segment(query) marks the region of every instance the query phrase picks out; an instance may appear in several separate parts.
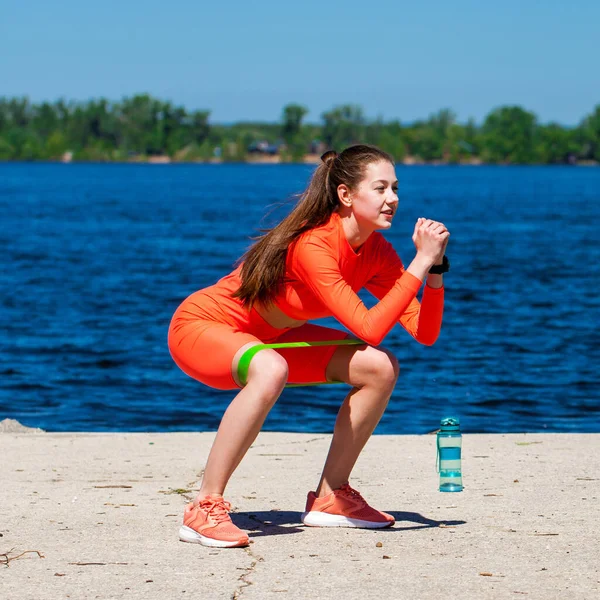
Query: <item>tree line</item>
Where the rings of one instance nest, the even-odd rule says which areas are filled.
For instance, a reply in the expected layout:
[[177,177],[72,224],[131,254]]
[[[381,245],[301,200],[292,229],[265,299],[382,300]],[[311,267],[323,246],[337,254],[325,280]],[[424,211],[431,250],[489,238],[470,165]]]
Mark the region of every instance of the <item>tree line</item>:
[[74,161],[112,161],[143,160],[161,155],[179,161],[245,161],[257,154],[273,154],[283,161],[301,161],[309,154],[318,153],[330,148],[338,150],[357,142],[374,144],[388,152],[398,161],[449,162],[479,162],[503,164],[572,164],[582,162],[600,162],[600,103],[574,127],[566,127],[556,123],[542,124],[534,113],[519,106],[501,106],[491,111],[479,125],[473,119],[460,124],[451,110],[444,109],[424,119],[406,125],[398,120],[367,119],[360,105],[339,105],[322,114],[320,123],[306,123],[307,107],[292,103],[284,107],[278,123],[243,122],[227,125],[209,123],[210,112],[205,110],[189,111],[170,102],[139,94],[114,103],[105,99],[68,103],[63,100],[33,104],[26,98],[0,98],[0,160],[62,160],[67,153]]

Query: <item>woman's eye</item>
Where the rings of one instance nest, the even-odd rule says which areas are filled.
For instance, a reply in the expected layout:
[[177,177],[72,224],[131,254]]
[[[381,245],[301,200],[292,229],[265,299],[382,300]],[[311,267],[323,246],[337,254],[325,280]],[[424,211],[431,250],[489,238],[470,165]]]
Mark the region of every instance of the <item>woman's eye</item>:
[[383,191],[385,188],[380,186],[381,187],[374,188],[379,191]]

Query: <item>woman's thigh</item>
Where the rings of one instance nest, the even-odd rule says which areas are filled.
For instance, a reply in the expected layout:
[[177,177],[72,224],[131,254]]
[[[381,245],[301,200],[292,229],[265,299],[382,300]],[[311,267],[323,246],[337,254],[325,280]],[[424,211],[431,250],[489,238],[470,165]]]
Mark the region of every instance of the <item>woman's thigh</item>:
[[232,367],[236,354],[243,346],[262,343],[257,337],[249,333],[239,331],[226,324],[203,321],[192,321],[177,328],[170,328],[168,344],[170,352],[174,361],[184,373],[206,385],[218,389],[227,390],[236,389],[240,387],[233,378]]
[[[327,377],[327,369],[333,355],[341,347],[332,345],[333,346],[319,346],[277,349],[278,353],[286,359],[289,369],[288,382],[293,384],[322,383],[329,381]],[[350,334],[344,331],[311,324],[306,324],[290,330],[276,338],[273,342],[284,343],[302,341],[335,341],[348,338]],[[352,347],[345,348],[361,348],[362,346]]]
[[362,387],[368,384],[384,387],[394,386],[399,373],[398,361],[392,352],[382,347],[374,347],[366,344],[359,346],[343,346],[336,349],[327,367],[327,375],[330,380],[342,381],[354,387]]

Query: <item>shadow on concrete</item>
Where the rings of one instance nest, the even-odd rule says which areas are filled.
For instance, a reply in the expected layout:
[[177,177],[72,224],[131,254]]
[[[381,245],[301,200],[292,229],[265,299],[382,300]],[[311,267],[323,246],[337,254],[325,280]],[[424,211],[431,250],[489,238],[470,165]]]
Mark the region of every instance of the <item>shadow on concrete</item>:
[[302,532],[305,528],[301,521],[301,513],[294,511],[255,511],[251,512],[240,512],[232,513],[232,519],[237,526],[248,532],[249,537],[256,537],[289,534]]
[[[301,513],[294,511],[256,511],[252,512],[237,512],[232,514],[233,521],[239,527],[248,532],[249,537],[256,537],[297,533],[302,532],[306,527],[301,521]],[[416,512],[388,511],[397,520],[393,528],[385,528],[380,531],[385,532],[416,530],[427,528],[448,527],[455,527],[467,523],[462,520],[438,520],[430,519]],[[405,525],[406,521],[415,525]]]
[[[387,511],[395,518],[396,522],[390,531],[399,530],[403,531],[427,528],[444,527],[453,527],[465,524],[467,521],[459,520],[436,520],[430,519],[418,513],[414,512]],[[417,525],[407,526],[402,524],[407,521]]]

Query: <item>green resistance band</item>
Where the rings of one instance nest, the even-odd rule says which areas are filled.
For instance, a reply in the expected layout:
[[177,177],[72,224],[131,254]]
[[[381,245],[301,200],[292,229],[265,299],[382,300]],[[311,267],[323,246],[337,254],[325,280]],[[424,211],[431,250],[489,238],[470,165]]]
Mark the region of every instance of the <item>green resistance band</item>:
[[[320,346],[338,346],[365,345],[365,342],[357,339],[340,339],[342,340],[296,342],[264,344],[258,344],[247,349],[241,357],[239,361],[237,371],[238,379],[242,386],[246,386],[249,367],[252,359],[259,351],[264,349],[287,348],[296,348]],[[287,384],[286,387],[296,387],[316,385],[342,383],[337,381],[323,382],[299,384]]]

